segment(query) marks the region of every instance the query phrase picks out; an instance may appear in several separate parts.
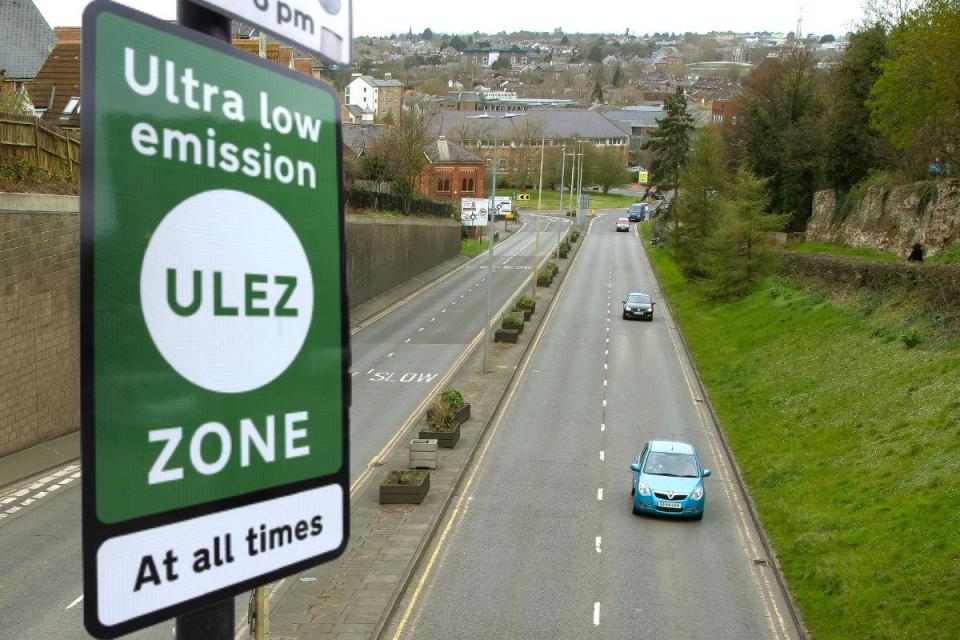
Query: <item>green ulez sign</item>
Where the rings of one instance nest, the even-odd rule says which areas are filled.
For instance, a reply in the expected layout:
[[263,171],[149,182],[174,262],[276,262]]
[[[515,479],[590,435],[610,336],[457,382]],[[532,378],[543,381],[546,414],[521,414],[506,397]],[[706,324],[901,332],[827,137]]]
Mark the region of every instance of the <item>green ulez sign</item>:
[[84,15],[84,44],[82,253],[85,572],[96,596],[88,599],[87,627],[103,638],[176,613],[178,605],[280,573],[340,552],[346,540],[346,368],[348,357],[344,307],[338,101],[327,87],[188,31],[110,3],[95,2]]

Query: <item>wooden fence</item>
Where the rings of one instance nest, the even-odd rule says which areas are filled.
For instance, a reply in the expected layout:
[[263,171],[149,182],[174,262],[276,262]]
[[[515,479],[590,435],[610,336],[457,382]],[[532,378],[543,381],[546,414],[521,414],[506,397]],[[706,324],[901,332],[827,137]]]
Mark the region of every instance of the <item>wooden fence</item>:
[[80,159],[80,141],[72,134],[32,116],[23,116],[7,114],[0,114],[0,159],[4,160],[9,158],[20,157],[32,160],[40,167],[49,170],[67,170],[72,178],[79,177]]

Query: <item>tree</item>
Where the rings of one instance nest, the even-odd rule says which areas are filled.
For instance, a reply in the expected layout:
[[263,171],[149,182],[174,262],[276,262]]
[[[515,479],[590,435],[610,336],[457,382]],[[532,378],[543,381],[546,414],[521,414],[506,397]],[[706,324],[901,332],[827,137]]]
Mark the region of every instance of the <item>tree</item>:
[[584,185],[590,184],[600,186],[604,194],[608,193],[611,187],[629,182],[631,178],[627,171],[624,152],[614,147],[605,147],[589,146],[586,150],[586,154],[584,158]]
[[587,60],[591,62],[598,63],[602,62],[603,58],[603,52],[602,48],[598,42],[592,46],[587,55]]
[[822,144],[820,86],[813,58],[806,51],[797,51],[783,60],[767,59],[754,70],[743,103],[743,114],[738,120],[736,142],[742,153],[742,159],[752,171],[767,180],[772,210],[790,213],[792,228],[803,229],[811,213],[813,196],[820,179]]
[[687,110],[687,101],[682,87],[678,87],[675,93],[666,99],[664,104],[665,118],[657,120],[658,126],[641,148],[651,151],[653,156],[650,169],[652,179],[663,190],[679,188],[680,172],[688,157],[690,144],[690,135],[693,128],[693,119]]
[[921,7],[911,12],[891,31],[888,43],[889,57],[880,63],[881,74],[872,88],[869,106],[874,126],[904,152],[919,151],[928,155],[928,161],[951,162],[955,168],[960,155],[960,85],[955,61],[960,57],[960,0],[927,0]]
[[688,161],[682,171],[681,180],[684,186],[673,201],[666,216],[667,240],[679,265],[689,277],[704,277],[708,275],[703,257],[706,251],[706,244],[719,224],[723,196],[729,179],[727,168],[723,166],[720,132],[714,127],[708,127],[699,132],[693,143]]
[[432,40],[434,35],[431,29],[428,27],[423,31],[422,35],[422,39],[427,41],[431,41]]
[[508,70],[512,68],[510,61],[508,57],[500,54],[491,66],[491,69],[498,70]]
[[412,109],[401,111],[394,125],[378,147],[372,151],[382,168],[384,177],[392,183],[392,193],[401,200],[402,213],[409,213],[419,177],[426,163],[425,149],[429,136],[429,122],[431,115],[423,111]]
[[536,116],[527,116],[511,120],[507,131],[500,142],[506,148],[511,148],[507,154],[507,167],[510,183],[518,188],[525,188],[535,183],[539,176],[539,168],[541,144],[545,129],[543,121]]
[[835,36],[831,34],[827,34],[822,36],[819,40],[820,44],[832,43],[836,41]]
[[747,295],[756,285],[759,280],[772,273],[775,269],[777,256],[770,235],[774,231],[783,230],[790,216],[767,214],[768,198],[765,181],[755,176],[745,167],[741,166],[721,201],[717,228],[709,238],[704,256],[710,294],[717,299],[733,299]]
[[564,34],[559,43],[563,46],[569,45],[570,40],[568,36]]
[[871,89],[880,75],[880,64],[885,57],[886,33],[879,24],[856,33],[850,38],[849,45],[838,67],[831,72],[828,85],[830,100],[825,116],[824,178],[834,189],[844,192],[882,164],[882,157],[888,143],[870,124],[870,112],[866,105]]
[[618,62],[615,67],[612,78],[611,83],[614,87],[619,87],[623,86],[624,82],[621,64]]
[[594,87],[591,93],[591,101],[597,104],[602,104],[604,100],[603,88],[600,81],[596,80],[594,83]]
[[454,35],[448,44],[459,52],[461,52],[467,48],[467,44],[464,40],[460,35]]

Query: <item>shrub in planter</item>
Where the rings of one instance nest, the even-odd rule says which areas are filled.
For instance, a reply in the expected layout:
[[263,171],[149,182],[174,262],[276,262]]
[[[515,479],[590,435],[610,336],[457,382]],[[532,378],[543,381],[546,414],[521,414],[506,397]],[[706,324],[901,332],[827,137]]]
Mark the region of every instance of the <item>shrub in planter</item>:
[[544,269],[539,272],[537,278],[537,286],[542,287],[549,287],[552,283],[553,279],[553,275],[551,272]]
[[447,389],[441,395],[441,399],[449,403],[452,412],[456,423],[461,424],[470,418],[470,404],[465,401],[461,392],[456,389]]
[[560,243],[559,252],[560,258],[566,258],[570,250],[571,246],[569,242],[564,241]]
[[516,307],[519,309],[528,309],[532,312],[535,311],[536,303],[534,299],[530,297],[526,296],[522,296],[516,303]]
[[523,332],[524,325],[524,321],[522,317],[512,314],[505,316],[502,322],[502,328],[507,329],[514,329],[521,333]]
[[548,271],[551,275],[551,277],[555,276],[559,270],[559,268],[557,264],[553,262],[549,262],[544,265],[544,269]]
[[380,504],[421,504],[430,489],[430,472],[425,470],[395,470],[389,472],[380,486],[379,500]]
[[569,241],[570,243],[574,243],[578,241],[580,234],[579,230],[572,230],[569,235]]
[[422,439],[437,439],[439,447],[452,448],[460,438],[460,424],[457,420],[449,402],[445,400],[442,394],[437,396],[428,412],[427,424],[420,429],[418,437]]

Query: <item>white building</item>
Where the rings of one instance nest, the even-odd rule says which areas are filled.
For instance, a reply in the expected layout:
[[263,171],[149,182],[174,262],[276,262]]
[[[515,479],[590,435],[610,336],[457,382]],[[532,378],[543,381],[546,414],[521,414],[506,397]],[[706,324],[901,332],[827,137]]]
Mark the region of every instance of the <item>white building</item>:
[[354,74],[352,81],[345,87],[344,103],[348,106],[355,106],[372,113],[379,117],[387,112],[398,112],[403,86],[402,82],[395,80],[388,73],[383,80],[367,75]]

